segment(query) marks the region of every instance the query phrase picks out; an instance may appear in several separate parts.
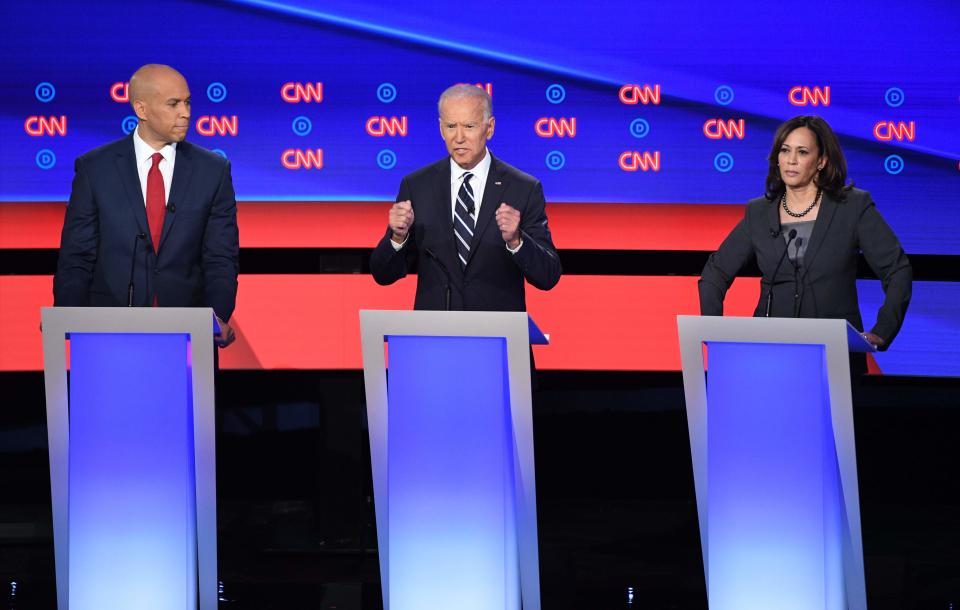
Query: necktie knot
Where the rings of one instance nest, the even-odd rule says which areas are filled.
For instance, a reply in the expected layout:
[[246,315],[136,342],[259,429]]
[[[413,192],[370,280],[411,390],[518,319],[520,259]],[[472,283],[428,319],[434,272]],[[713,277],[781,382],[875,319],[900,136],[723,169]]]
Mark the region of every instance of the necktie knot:
[[469,172],[465,172],[463,175],[463,179],[464,183],[468,183],[473,176],[473,174]]
[[152,162],[153,160],[152,168],[158,168],[160,162],[163,158],[162,154],[158,152],[157,152],[152,155]]

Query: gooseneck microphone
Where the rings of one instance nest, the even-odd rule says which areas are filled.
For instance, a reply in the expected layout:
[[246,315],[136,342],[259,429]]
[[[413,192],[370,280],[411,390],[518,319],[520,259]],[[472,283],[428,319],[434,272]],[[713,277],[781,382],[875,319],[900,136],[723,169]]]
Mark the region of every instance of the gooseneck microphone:
[[787,254],[790,244],[797,235],[796,229],[791,229],[787,236],[788,238],[784,252],[781,256],[771,276],[766,303],[765,312],[765,317],[770,317],[772,305],[773,291],[775,278]]
[[800,287],[799,274],[800,270],[799,257],[800,249],[804,242],[803,237],[798,237],[794,245],[795,249],[795,254],[793,262],[794,272],[794,317],[799,317],[800,295]]
[[133,307],[134,299],[134,279],[135,261],[139,242],[146,239],[146,234],[142,232],[136,234],[133,244],[133,250],[131,256],[131,269],[129,279],[127,299],[127,307]]
[[451,309],[451,291],[452,279],[450,274],[443,262],[438,258],[432,250],[428,248],[424,248],[424,251],[431,260],[439,267],[446,279],[445,294],[445,310],[448,311]]

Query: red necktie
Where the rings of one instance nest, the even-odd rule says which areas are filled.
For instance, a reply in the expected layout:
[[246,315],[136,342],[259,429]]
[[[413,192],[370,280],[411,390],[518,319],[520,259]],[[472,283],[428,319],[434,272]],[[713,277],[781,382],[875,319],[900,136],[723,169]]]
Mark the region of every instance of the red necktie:
[[159,164],[163,156],[158,152],[152,155],[153,164],[148,173],[146,193],[146,212],[154,248],[156,253],[159,246],[165,214],[165,190],[163,177],[159,169]]

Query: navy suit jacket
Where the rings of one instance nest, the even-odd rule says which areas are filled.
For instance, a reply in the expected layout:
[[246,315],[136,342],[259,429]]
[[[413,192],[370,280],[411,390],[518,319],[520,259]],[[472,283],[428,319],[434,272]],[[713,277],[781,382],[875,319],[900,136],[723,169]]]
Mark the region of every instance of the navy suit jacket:
[[158,306],[211,307],[221,319],[228,320],[233,313],[236,298],[239,250],[236,204],[229,163],[226,159],[185,141],[177,144],[172,182],[158,251],[155,255],[136,164],[132,135],[77,157],[71,195],[66,211],[54,284],[54,305],[59,306],[126,306],[129,281],[133,276],[135,306],[149,306],[156,299]]
[[763,197],[749,201],[743,218],[708,260],[698,285],[702,315],[722,315],[724,294],[737,275],[750,260],[755,260],[762,273],[760,298],[754,316],[762,316],[765,311],[768,292],[773,291],[771,317],[790,317],[847,319],[858,330],[864,329],[859,309],[856,282],[859,252],[882,282],[885,298],[871,331],[887,342],[880,349],[886,349],[900,330],[911,296],[912,268],[896,236],[880,215],[868,192],[852,188],[841,201],[824,193],[819,212],[798,273],[789,259],[785,258],[774,276],[774,272],[786,249],[785,239],[780,232],[779,200],[770,201]]
[[[445,293],[450,283],[451,309],[482,311],[526,311],[524,279],[541,290],[549,290],[558,282],[561,274],[560,260],[553,244],[546,216],[543,189],[538,180],[493,157],[487,178],[466,268],[462,267],[457,254],[452,216],[450,161],[449,157],[411,173],[402,180],[397,201],[410,200],[414,211],[414,222],[406,243],[398,252],[391,245],[391,231],[389,227],[371,255],[370,264],[374,279],[381,285],[391,284],[413,271],[419,273],[414,308],[421,310],[445,310]],[[509,252],[494,219],[495,212],[502,202],[520,211],[523,246],[515,255]]]

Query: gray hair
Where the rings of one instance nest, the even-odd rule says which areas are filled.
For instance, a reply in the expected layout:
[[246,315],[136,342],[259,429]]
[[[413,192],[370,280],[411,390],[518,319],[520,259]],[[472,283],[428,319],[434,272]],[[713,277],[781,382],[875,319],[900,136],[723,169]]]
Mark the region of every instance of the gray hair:
[[476,98],[482,100],[484,121],[488,121],[493,116],[492,107],[492,99],[488,92],[484,88],[469,84],[457,84],[446,89],[441,95],[438,102],[438,114],[442,114],[442,105],[445,101],[453,99],[472,98]]

